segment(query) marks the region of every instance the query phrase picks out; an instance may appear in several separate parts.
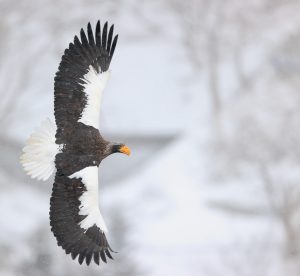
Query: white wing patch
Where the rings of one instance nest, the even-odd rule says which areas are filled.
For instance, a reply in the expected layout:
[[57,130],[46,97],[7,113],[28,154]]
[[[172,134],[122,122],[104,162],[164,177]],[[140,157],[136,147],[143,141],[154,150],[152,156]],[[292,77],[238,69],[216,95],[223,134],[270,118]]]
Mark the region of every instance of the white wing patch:
[[98,204],[98,166],[90,166],[92,167],[87,167],[69,176],[69,178],[81,178],[82,183],[85,185],[87,191],[83,192],[83,193],[79,198],[80,203],[79,210],[80,208],[79,215],[87,216],[79,223],[80,227],[86,230],[91,227],[95,224],[105,233],[108,231],[103,218],[100,212]]
[[26,145],[23,149],[23,153],[20,158],[20,161],[23,167],[27,174],[34,178],[45,181],[51,176],[55,169],[55,162],[54,164],[56,154],[59,152],[59,146],[55,143],[56,125],[48,118],[42,122],[40,126],[31,134],[30,138],[26,141]]
[[99,128],[100,110],[101,100],[103,91],[105,87],[110,74],[109,71],[103,72],[98,74],[91,65],[88,72],[88,73],[84,75],[83,79],[85,83],[84,85],[84,91],[87,96],[87,104],[83,111],[82,116],[78,121],[83,123],[86,125],[92,126],[97,129]]

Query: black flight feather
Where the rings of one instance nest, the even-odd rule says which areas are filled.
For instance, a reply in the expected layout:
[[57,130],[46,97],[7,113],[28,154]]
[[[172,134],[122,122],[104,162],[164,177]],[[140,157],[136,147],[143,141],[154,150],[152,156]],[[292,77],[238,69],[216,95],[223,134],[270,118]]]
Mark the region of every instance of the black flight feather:
[[98,265],[100,264],[100,259],[99,252],[94,252],[94,257],[93,258],[95,263]]
[[106,49],[107,35],[107,24],[108,26],[107,21],[104,25],[102,35],[102,48],[105,49]]
[[104,260],[102,261],[106,263],[107,262],[106,257],[104,253],[104,250],[101,250],[100,253],[101,259]]
[[96,40],[96,44],[99,49],[101,46],[101,28],[100,21],[98,21],[96,25],[96,34],[95,36]]
[[110,52],[110,56],[113,56],[115,48],[117,43],[118,37],[118,36],[117,34],[114,38]]
[[107,46],[106,49],[109,54],[111,46],[111,45],[113,33],[114,27],[114,26],[113,24],[110,28],[108,36]]

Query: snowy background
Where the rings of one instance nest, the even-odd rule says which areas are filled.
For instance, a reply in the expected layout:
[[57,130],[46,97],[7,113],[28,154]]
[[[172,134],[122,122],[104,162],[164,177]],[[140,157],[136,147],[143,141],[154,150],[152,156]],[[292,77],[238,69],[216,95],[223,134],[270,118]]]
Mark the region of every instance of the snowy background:
[[[228,0],[173,0],[157,1],[52,0],[36,1],[0,0],[0,176],[0,275],[38,275],[181,276],[259,276],[300,275],[300,8],[300,1],[284,0],[256,0],[250,1]],[[110,231],[108,237],[113,249],[117,251],[116,260],[100,266],[81,266],[64,253],[51,233],[48,218],[52,179],[45,183],[32,180],[23,173],[18,161],[25,140],[44,118],[53,116],[53,78],[64,50],[76,33],[90,21],[94,27],[98,19],[114,23],[119,40],[111,67],[112,73],[104,98],[101,119],[102,135],[108,139],[125,142],[132,148],[132,156],[114,155],[103,162],[100,169],[100,206]]]

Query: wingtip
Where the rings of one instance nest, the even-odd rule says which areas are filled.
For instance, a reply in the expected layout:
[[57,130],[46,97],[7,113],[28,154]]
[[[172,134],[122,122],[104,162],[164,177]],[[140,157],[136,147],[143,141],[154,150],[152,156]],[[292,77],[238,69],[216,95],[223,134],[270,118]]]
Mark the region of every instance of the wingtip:
[[80,265],[82,264],[85,258],[84,254],[80,254],[78,258],[78,261]]
[[106,256],[103,250],[100,251],[100,256],[103,262],[107,263]]
[[98,29],[98,33],[100,30],[101,23],[99,19],[96,24],[96,33]]
[[95,252],[93,257],[94,261],[97,265],[100,265],[100,259],[99,252]]
[[88,253],[90,254],[87,254],[85,258],[86,264],[88,267],[90,265],[92,257],[92,253]]
[[77,35],[75,35],[74,38],[74,44],[77,45],[75,44],[80,43],[80,41]]

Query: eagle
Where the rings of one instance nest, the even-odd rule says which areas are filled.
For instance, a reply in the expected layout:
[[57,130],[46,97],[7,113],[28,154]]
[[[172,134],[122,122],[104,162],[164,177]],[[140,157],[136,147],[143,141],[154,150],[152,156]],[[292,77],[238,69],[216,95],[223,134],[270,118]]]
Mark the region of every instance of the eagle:
[[88,266],[92,260],[99,265],[100,261],[107,262],[107,257],[112,259],[112,250],[107,240],[106,235],[108,231],[103,218],[100,212],[98,200],[98,168],[102,160],[114,153],[122,153],[130,156],[130,149],[125,144],[107,141],[101,135],[99,131],[100,110],[102,94],[110,74],[110,65],[118,39],[118,35],[114,35],[114,25],[108,26],[107,22],[102,27],[98,20],[94,33],[90,23],[88,23],[86,32],[81,28],[80,37],[75,36],[73,41],[64,52],[54,80],[54,111],[55,123],[48,119],[44,120],[41,124],[32,134],[26,142],[20,161],[27,174],[34,178],[46,181],[56,170],[50,203],[50,222],[51,230],[56,238],[57,244],[65,250],[66,254],[71,254],[73,261],[78,255],[78,261],[81,265],[85,261]]

